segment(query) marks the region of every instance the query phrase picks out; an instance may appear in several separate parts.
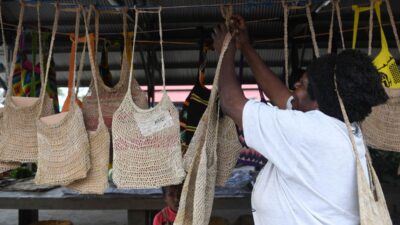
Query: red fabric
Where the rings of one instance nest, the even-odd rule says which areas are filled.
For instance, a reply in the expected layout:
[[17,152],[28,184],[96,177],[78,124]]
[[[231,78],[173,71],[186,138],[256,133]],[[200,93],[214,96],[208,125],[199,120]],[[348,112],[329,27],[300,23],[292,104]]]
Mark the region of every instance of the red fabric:
[[162,209],[159,213],[158,212],[154,218],[153,223],[153,225],[161,225],[166,222],[171,222],[172,224],[175,220],[176,214],[170,207],[165,207],[163,210],[166,212],[167,216],[167,218],[164,218],[162,211]]

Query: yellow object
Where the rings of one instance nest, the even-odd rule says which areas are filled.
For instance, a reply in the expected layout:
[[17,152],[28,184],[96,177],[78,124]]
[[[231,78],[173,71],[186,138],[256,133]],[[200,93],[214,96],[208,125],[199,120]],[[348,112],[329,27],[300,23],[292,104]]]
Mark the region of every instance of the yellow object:
[[[375,11],[376,12],[380,28],[381,38],[381,50],[378,54],[373,61],[373,63],[378,70],[382,77],[382,82],[384,86],[391,88],[400,88],[400,72],[398,66],[397,66],[394,58],[391,54],[389,50],[386,38],[382,27],[381,18],[381,13],[380,9],[381,1],[377,1],[374,5]],[[354,18],[353,35],[352,48],[354,49],[356,45],[356,41],[358,29],[358,25],[359,17],[360,12],[369,11],[370,7],[360,7],[354,4],[352,7],[354,11]]]

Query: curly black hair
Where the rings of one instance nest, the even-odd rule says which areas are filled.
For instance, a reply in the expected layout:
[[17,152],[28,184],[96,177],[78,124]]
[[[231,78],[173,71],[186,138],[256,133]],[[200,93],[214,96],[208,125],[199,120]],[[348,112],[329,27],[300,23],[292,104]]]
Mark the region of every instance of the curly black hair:
[[334,78],[334,71],[336,65],[336,77],[339,93],[345,106],[350,122],[362,122],[371,112],[372,107],[386,102],[388,97],[381,83],[381,77],[374,65],[370,57],[358,50],[346,50],[338,54],[331,54],[325,55],[315,60],[308,66],[307,71],[309,81],[308,92],[311,99],[316,100],[319,106],[319,110],[326,114],[339,120],[344,121],[335,89]]

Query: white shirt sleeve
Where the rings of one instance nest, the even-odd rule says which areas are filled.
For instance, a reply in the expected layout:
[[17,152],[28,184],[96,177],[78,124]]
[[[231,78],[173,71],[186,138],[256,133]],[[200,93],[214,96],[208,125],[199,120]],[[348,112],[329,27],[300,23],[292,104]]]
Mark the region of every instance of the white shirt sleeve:
[[296,161],[296,158],[299,153],[297,144],[301,143],[301,128],[305,118],[304,113],[294,110],[281,110],[276,107],[269,106],[265,104],[250,99],[245,105],[242,116],[243,128],[245,140],[248,146],[256,150],[277,166],[282,165],[286,165],[292,161]]

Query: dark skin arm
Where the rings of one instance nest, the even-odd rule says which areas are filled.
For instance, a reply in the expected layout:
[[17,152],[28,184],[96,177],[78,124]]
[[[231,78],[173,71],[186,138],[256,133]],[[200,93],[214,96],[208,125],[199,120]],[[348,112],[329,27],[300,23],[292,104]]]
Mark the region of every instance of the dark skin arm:
[[291,95],[290,91],[286,87],[281,81],[271,70],[263,61],[256,51],[251,45],[246,26],[244,19],[238,15],[233,15],[231,19],[235,28],[235,34],[236,47],[240,49],[245,57],[245,58],[251,69],[257,82],[260,86],[262,90],[268,97],[274,105],[281,109],[286,109],[286,104],[288,99]]
[[[223,59],[221,67],[218,87],[219,91],[220,102],[222,110],[225,114],[232,118],[235,123],[240,127],[242,127],[242,114],[244,106],[247,101],[242,90],[239,82],[235,73],[234,61],[236,50],[235,43],[231,41]],[[214,28],[213,40],[214,39],[213,45],[215,50],[219,53],[221,52],[223,41],[227,32],[227,27],[223,24],[222,24]]]

